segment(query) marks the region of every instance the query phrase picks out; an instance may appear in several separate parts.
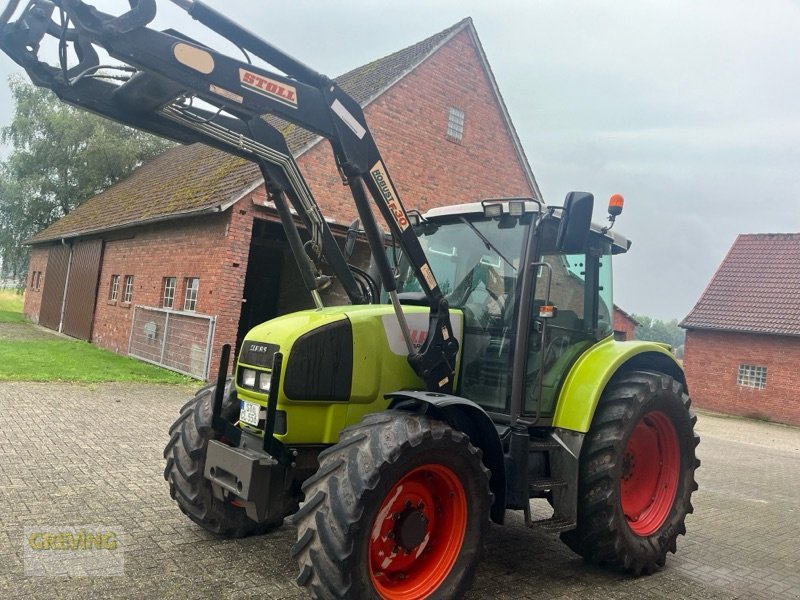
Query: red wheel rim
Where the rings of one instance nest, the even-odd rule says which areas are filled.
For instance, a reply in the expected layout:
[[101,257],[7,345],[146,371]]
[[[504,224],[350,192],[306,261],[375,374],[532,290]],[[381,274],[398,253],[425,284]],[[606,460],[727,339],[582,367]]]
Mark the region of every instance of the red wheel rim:
[[676,430],[670,418],[662,411],[653,411],[643,416],[632,432],[626,446],[623,458],[622,477],[620,483],[621,506],[631,530],[639,536],[649,536],[656,532],[665,522],[672,508],[677,492],[680,467],[680,450]]
[[371,527],[368,551],[371,582],[384,600],[403,600],[426,598],[440,586],[450,572],[461,550],[467,523],[467,498],[461,482],[452,470],[440,464],[425,464],[412,470],[396,483],[386,496]]

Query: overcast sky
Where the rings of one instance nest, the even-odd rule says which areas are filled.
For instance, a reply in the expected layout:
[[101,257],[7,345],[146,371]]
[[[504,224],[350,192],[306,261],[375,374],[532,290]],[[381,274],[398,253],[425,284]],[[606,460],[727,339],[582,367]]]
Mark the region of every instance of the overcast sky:
[[[615,261],[615,301],[626,311],[664,319],[683,318],[693,306],[738,233],[800,232],[800,2],[785,0],[571,1],[406,0],[402,2],[297,0],[287,1],[207,0],[212,5],[317,70],[334,76],[423,39],[471,15],[545,200],[558,205],[570,189],[595,193],[597,220],[603,218],[607,197],[616,192],[624,194],[627,206],[616,227],[634,242],[630,252]],[[196,23],[166,0],[159,0],[158,23],[207,40]],[[7,85],[0,83],[0,125],[7,125],[12,113]],[[1,55],[0,77],[19,70],[5,55]],[[114,4],[107,0],[95,3],[106,11]]]

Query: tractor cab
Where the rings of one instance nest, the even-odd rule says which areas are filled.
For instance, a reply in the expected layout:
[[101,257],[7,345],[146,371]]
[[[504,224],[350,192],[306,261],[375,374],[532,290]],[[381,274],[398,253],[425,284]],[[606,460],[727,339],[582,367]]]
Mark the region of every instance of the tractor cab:
[[[590,347],[613,333],[612,254],[627,251],[628,241],[597,226],[587,227],[572,248],[559,241],[559,231],[563,231],[562,209],[550,210],[531,200],[493,200],[434,209],[419,217],[414,228],[451,309],[461,310],[464,318],[461,358],[455,393],[479,404],[497,421],[507,420],[512,412],[515,378],[519,379],[520,415],[544,420],[552,416],[558,388],[577,358]],[[395,259],[400,303],[417,304],[426,302],[410,263],[401,252]]]

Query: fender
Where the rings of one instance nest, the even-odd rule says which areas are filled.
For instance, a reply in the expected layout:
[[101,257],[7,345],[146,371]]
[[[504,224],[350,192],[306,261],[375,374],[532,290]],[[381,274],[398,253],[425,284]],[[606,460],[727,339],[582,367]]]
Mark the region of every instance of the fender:
[[618,342],[610,336],[592,347],[581,356],[570,371],[560,391],[553,419],[553,426],[582,433],[588,432],[600,398],[608,382],[616,375],[631,370],[644,369],[668,374],[686,386],[685,376],[681,367],[669,350],[669,345],[654,342],[638,341]]
[[491,519],[501,525],[504,519],[506,502],[505,464],[501,440],[494,423],[485,411],[474,402],[465,398],[446,394],[420,391],[399,391],[384,396],[391,401],[387,408],[429,414],[444,421],[454,428],[467,434],[474,445],[482,451],[484,464],[490,471],[490,489],[494,496],[491,512]]

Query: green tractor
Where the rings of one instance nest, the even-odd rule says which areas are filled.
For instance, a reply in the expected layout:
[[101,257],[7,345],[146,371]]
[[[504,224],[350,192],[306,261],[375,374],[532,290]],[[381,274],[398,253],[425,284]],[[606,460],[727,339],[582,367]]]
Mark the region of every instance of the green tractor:
[[[612,257],[628,251],[630,243],[611,229],[622,208],[621,196],[612,197],[608,226],[592,225],[593,196],[573,191],[559,208],[531,198],[501,198],[419,212],[405,210],[358,104],[335,84],[197,0],[172,0],[197,20],[281,71],[277,73],[221,54],[173,30],[157,31],[146,27],[156,14],[155,0],[131,0],[127,12],[112,16],[76,0],[31,0],[16,21],[10,21],[19,2],[13,0],[0,16],[0,48],[26,69],[33,81],[54,91],[62,100],[183,143],[202,142],[258,164],[316,308],[282,316],[257,326],[246,335],[230,378],[230,346],[224,346],[217,379],[183,407],[164,452],[171,496],[191,520],[215,534],[236,537],[269,532],[290,516],[298,531],[291,553],[299,563],[298,581],[314,598],[453,599],[470,588],[490,521],[502,524],[507,510],[523,511],[526,524],[559,533],[564,543],[587,560],[638,574],[662,568],[692,508],[697,441],[684,374],[665,344],[618,341],[613,336]],[[330,140],[343,181],[350,187],[360,221],[343,249],[332,235],[275,123],[266,114],[294,123]],[[352,241],[360,235],[370,244],[372,260],[369,270],[348,263]],[[320,293],[334,276],[352,304],[325,308]],[[39,59],[40,41],[49,37],[58,41],[63,59],[56,66]],[[531,498],[549,502],[552,515],[533,520]],[[120,68],[100,64],[96,47],[125,64]],[[377,222],[370,199],[389,228],[389,239]],[[292,208],[311,239],[303,242]],[[64,58],[74,51],[76,67]]]
[[[613,339],[612,256],[628,250],[628,240],[578,218],[590,214],[591,196],[573,193],[564,209],[545,208],[530,200],[502,200],[440,208],[418,216],[414,228],[448,298],[454,335],[459,343],[454,394],[430,392],[408,364],[406,345],[390,304],[325,308],[285,315],[254,328],[243,342],[233,382],[204,390],[182,410],[165,453],[171,493],[187,516],[211,531],[236,536],[265,531],[291,513],[299,535],[292,552],[301,566],[298,581],[317,598],[379,597],[388,598],[459,597],[470,585],[489,520],[502,524],[506,510],[523,510],[527,524],[560,533],[565,544],[589,560],[639,574],[663,566],[690,511],[698,440],[681,369],[665,345],[648,342],[618,342]],[[424,339],[429,309],[407,256],[397,256],[398,295],[415,342]],[[531,521],[530,499],[545,498],[554,508],[549,519]],[[218,400],[223,424],[212,428],[215,391],[225,390]]]

